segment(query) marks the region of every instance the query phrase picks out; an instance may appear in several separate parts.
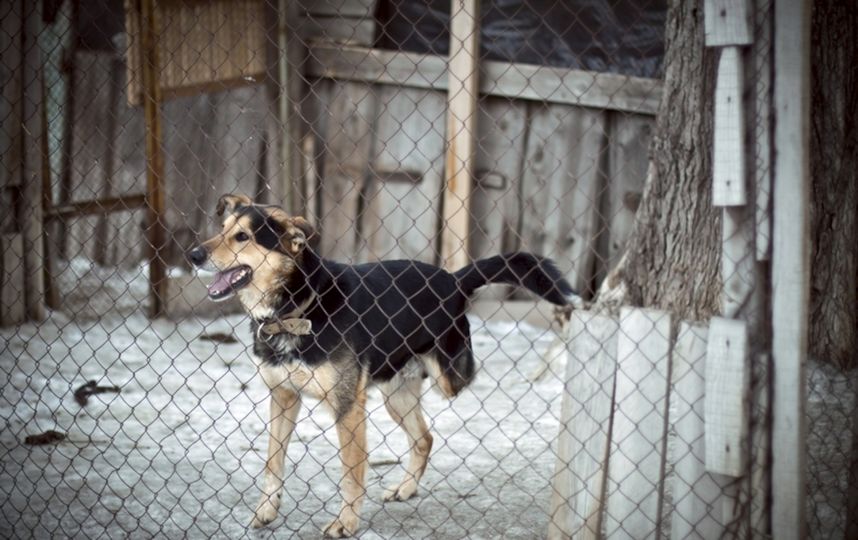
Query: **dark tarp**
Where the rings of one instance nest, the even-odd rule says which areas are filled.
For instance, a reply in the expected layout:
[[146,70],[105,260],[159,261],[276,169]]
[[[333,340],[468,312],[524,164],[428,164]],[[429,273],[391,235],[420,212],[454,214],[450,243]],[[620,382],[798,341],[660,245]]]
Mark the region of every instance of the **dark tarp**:
[[[664,45],[664,30],[667,7],[666,0],[641,1],[625,0],[484,0],[481,4],[480,54],[482,59],[494,60],[617,73],[647,77],[660,77]],[[378,25],[377,48],[444,55],[448,54],[450,0],[379,0],[377,13]]]

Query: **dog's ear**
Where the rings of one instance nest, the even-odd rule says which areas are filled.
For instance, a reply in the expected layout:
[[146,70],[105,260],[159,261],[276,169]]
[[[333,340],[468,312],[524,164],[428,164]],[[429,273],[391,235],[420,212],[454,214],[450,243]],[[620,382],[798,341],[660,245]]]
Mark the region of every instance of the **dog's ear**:
[[216,212],[218,216],[222,216],[226,212],[232,213],[237,208],[244,206],[249,206],[253,204],[251,199],[248,196],[240,194],[225,194],[219,198],[216,208]]
[[312,225],[303,217],[297,216],[288,218],[286,230],[286,236],[284,239],[284,248],[293,255],[299,254],[307,245],[310,240],[315,236],[316,232]]

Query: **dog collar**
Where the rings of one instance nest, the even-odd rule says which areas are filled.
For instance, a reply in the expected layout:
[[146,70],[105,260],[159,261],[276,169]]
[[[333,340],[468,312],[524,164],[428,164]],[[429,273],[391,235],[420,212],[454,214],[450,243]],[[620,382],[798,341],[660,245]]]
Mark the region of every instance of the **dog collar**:
[[309,335],[312,331],[312,320],[301,318],[299,316],[304,313],[317,296],[315,292],[312,292],[310,297],[305,300],[298,308],[282,318],[268,318],[260,321],[256,331],[257,338],[264,339],[262,334],[266,334],[270,336],[286,333],[298,336]]
[[270,322],[260,324],[257,328],[256,334],[259,339],[264,339],[262,334],[273,335],[286,333],[299,336],[311,334],[312,328],[312,321],[308,319],[294,318],[286,318],[284,319],[276,319]]

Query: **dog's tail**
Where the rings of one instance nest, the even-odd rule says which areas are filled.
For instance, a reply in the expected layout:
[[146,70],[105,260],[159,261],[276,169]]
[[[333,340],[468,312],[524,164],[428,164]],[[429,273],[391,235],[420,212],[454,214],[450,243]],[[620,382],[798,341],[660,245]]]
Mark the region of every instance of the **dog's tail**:
[[454,273],[461,291],[467,296],[471,296],[476,289],[491,283],[503,283],[526,288],[552,303],[563,306],[572,303],[576,293],[551,260],[528,253],[519,252],[496,256],[476,261]]

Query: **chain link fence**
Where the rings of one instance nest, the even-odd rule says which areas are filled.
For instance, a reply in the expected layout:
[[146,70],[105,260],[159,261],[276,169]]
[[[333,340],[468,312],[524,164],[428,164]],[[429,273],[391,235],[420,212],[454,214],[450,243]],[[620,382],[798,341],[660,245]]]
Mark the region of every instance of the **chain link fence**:
[[[584,310],[624,254],[644,190],[663,87],[667,2],[337,0],[322,1],[58,0],[3,3],[0,35],[3,271],[0,371],[3,416],[0,530],[13,537],[208,537],[348,535],[368,538],[746,536],[769,531],[770,347],[764,323],[742,329],[688,323],[661,311],[625,308],[614,314]],[[813,536],[845,535],[855,402],[851,374],[812,362],[808,390],[809,523]],[[769,176],[771,114],[765,106],[771,62],[771,2],[758,2],[753,61],[746,64],[747,140],[754,140],[749,177]],[[739,354],[752,369],[743,388],[710,403],[713,360],[728,362]],[[439,283],[427,264],[451,269],[487,259],[499,264],[457,273],[452,290]],[[748,221],[767,232],[769,187],[749,201]],[[723,249],[740,282],[762,254]],[[466,389],[451,388],[464,369],[471,356],[477,373]],[[703,445],[735,436],[740,448],[715,454]],[[752,281],[748,293],[766,318],[769,302]],[[517,251],[553,259],[557,270],[538,259],[490,257]],[[733,404],[744,404],[744,425],[731,426]],[[369,265],[390,259],[410,262],[373,271]],[[465,279],[496,283],[472,293]],[[750,317],[744,303],[732,317]],[[729,348],[733,334],[747,347]]]

